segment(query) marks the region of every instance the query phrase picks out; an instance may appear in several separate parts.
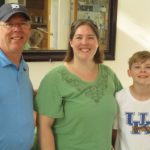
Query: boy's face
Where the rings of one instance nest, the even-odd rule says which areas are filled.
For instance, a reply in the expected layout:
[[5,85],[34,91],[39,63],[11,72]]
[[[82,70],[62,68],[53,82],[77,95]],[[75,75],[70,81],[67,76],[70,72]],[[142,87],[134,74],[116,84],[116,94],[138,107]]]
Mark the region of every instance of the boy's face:
[[146,85],[150,85],[150,59],[147,60],[143,62],[144,61],[139,61],[135,63],[132,64],[131,69],[128,70],[128,74],[131,78],[132,77],[134,84],[136,83],[139,84]]

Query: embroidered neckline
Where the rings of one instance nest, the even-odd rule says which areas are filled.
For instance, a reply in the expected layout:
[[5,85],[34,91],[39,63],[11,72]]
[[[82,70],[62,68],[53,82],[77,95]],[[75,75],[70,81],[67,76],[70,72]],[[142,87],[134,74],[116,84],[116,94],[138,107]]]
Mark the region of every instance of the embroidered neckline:
[[80,78],[73,74],[69,72],[65,66],[63,67],[66,68],[59,71],[59,72],[61,75],[64,81],[68,84],[74,87],[79,91],[83,91],[83,89],[86,96],[91,98],[92,99],[96,102],[99,102],[101,98],[101,96],[102,98],[107,87],[108,75],[108,69],[106,67],[99,65],[101,71],[97,78],[94,82],[86,82],[80,79]]

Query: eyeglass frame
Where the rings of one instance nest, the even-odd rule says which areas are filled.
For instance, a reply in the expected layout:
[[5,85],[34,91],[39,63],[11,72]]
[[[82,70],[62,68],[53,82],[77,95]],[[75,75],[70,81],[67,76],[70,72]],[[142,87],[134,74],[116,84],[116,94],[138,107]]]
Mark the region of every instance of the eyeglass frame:
[[[19,27],[22,29],[30,29],[31,27],[31,21],[21,21],[20,23],[16,23],[4,22],[0,22],[0,26],[3,26],[10,30],[14,29],[13,28],[18,26]],[[2,23],[2,24],[1,25],[1,23]]]

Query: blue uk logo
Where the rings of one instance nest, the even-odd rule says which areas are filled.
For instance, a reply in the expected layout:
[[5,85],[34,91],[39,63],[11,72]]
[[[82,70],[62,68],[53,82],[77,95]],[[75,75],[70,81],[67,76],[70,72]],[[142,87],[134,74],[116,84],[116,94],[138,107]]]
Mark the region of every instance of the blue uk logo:
[[[144,112],[145,113],[140,113],[140,112],[137,114],[136,114],[133,112],[127,112],[125,113],[126,117],[126,121],[128,125],[132,127],[131,132],[133,134],[139,134],[143,133],[146,134],[150,134],[150,121],[146,118],[148,118],[148,113]],[[134,119],[136,115],[137,115],[139,119],[138,120],[134,120]]]

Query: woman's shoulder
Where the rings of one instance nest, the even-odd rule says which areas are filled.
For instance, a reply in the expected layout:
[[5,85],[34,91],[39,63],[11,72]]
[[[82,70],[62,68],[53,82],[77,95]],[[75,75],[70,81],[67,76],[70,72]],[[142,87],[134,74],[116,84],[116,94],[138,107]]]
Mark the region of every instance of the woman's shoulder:
[[113,74],[114,76],[115,73],[110,67],[104,64],[101,64],[99,65],[101,70],[109,73],[109,74]]
[[58,79],[60,75],[60,72],[64,70],[65,70],[64,64],[62,63],[57,65],[56,65],[50,68],[50,69],[46,75],[45,75],[43,79],[46,80],[52,79],[50,80],[52,80],[56,78]]
[[47,74],[47,75],[54,74],[61,71],[62,70],[66,69],[65,68],[63,63],[61,63],[56,65],[55,65],[51,67]]
[[112,69],[108,66],[104,64],[103,64],[98,65],[102,68],[110,70]]
[[107,76],[107,79],[111,79],[115,85],[116,89],[117,92],[118,90],[122,89],[122,86],[120,81],[117,75],[110,67],[103,64],[101,66],[101,71],[104,77],[106,78]]

